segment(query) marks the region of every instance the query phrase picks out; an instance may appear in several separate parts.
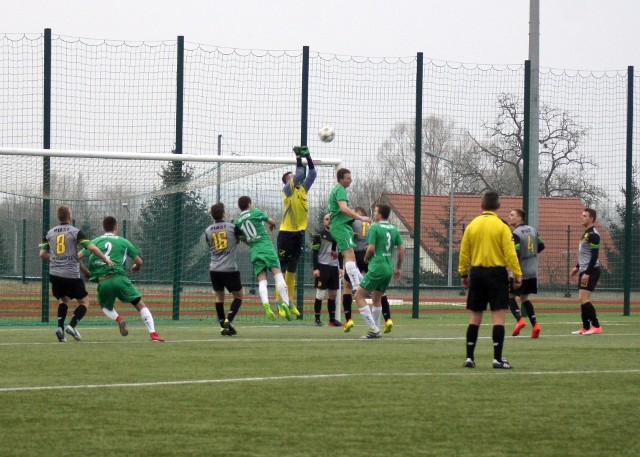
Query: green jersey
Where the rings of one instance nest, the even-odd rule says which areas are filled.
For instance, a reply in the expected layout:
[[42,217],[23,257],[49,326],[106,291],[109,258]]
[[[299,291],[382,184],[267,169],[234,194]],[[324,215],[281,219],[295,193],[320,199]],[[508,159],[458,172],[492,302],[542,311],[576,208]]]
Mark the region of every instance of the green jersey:
[[106,264],[98,257],[91,253],[88,267],[91,273],[90,280],[97,282],[98,278],[113,275],[126,275],[125,269],[125,265],[127,257],[136,257],[141,253],[131,242],[124,238],[113,234],[107,233],[92,240],[92,243],[96,245],[101,252],[115,264],[112,268]]
[[331,227],[340,225],[349,224],[355,219],[344,214],[340,209],[339,201],[346,201],[348,207],[349,201],[346,188],[339,183],[335,185],[330,194],[328,202],[328,209],[331,217],[330,224]]
[[268,220],[269,216],[262,211],[256,208],[252,208],[241,213],[233,222],[240,230],[243,238],[249,245],[252,250],[257,247],[269,245],[273,248],[273,244],[263,223]]
[[241,239],[243,239],[250,245],[250,259],[254,270],[254,274],[257,275],[261,272],[273,268],[280,268],[280,264],[277,253],[264,225],[269,218],[267,214],[256,208],[252,208],[241,213],[233,222],[240,230],[242,234]]
[[381,221],[370,226],[367,237],[367,243],[375,245],[375,251],[369,262],[369,270],[383,270],[392,275],[394,269],[392,259],[393,247],[402,245],[403,241],[397,228],[392,224],[387,221]]

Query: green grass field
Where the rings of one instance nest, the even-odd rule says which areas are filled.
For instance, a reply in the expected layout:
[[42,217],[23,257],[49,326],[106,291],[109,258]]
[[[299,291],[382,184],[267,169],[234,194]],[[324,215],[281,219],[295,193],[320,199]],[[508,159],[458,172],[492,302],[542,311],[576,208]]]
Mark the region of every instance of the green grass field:
[[[173,456],[178,455],[201,456],[415,456],[422,455],[445,456],[640,456],[637,418],[640,411],[640,317],[608,313],[600,316],[605,333],[592,336],[573,336],[569,333],[580,326],[578,313],[538,314],[544,330],[539,340],[529,338],[529,325],[518,338],[507,337],[504,354],[516,368],[510,371],[492,370],[491,326],[484,323],[476,355],[477,369],[463,369],[467,315],[436,313],[417,319],[397,314],[393,331],[376,342],[357,339],[365,331],[359,315],[352,333],[344,334],[342,329],[281,322],[276,325],[238,322],[238,336],[222,337],[212,325],[158,323],[158,330],[168,342],[152,344],[138,318],[129,318],[131,334],[123,339],[114,325],[80,325],[83,342],[56,343],[53,325],[34,327],[0,327],[1,364],[0,379],[0,454],[10,456]],[[508,335],[514,323],[509,315]]]

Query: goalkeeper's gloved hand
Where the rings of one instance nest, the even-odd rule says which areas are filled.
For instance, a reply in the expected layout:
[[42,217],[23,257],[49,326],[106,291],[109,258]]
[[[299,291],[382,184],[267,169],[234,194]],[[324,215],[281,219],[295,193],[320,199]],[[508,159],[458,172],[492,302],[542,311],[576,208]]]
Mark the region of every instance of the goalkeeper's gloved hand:
[[311,154],[307,146],[296,146],[293,148],[293,152],[299,157],[307,157]]

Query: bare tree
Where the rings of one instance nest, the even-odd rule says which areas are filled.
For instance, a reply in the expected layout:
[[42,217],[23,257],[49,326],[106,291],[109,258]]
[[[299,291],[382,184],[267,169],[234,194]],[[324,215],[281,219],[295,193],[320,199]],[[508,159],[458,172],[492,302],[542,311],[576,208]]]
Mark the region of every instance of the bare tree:
[[[455,151],[460,149],[459,141],[462,136],[456,131],[455,124],[434,116],[427,116],[422,123],[422,193],[429,194],[444,193],[448,192],[448,185],[449,175],[447,170],[434,155],[444,157],[453,161]],[[394,128],[379,150],[379,157],[388,192],[405,193],[415,193],[415,125],[411,123],[401,123]]]
[[[510,94],[501,94],[498,99],[499,112],[495,120],[491,123],[486,122],[482,124],[486,138],[479,139],[469,134],[473,144],[470,150],[465,153],[470,165],[465,172],[465,177],[477,185],[477,192],[491,188],[505,195],[521,195],[523,183],[524,119],[523,101]],[[563,196],[578,197],[586,201],[594,201],[602,195],[602,190],[583,178],[586,170],[597,166],[581,147],[588,131],[575,120],[570,113],[543,104],[540,109],[539,154],[539,187],[541,196]]]
[[349,188],[350,202],[351,207],[361,206],[366,209],[370,216],[375,205],[381,202],[382,194],[386,192],[390,192],[389,187],[391,180],[385,175],[384,170],[369,163],[364,172],[355,177],[353,183]]

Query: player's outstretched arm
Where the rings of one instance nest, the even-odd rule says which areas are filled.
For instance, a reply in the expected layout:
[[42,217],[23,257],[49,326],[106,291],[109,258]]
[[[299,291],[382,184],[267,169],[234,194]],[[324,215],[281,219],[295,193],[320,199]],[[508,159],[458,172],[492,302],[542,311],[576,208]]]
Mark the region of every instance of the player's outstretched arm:
[[304,188],[308,191],[314,183],[317,176],[317,170],[314,168],[310,168],[308,174],[304,180],[302,184]]
[[346,204],[348,203],[344,200],[339,200],[338,202],[341,212],[348,216],[361,221],[371,223],[371,218],[366,216],[362,216],[357,213]]

